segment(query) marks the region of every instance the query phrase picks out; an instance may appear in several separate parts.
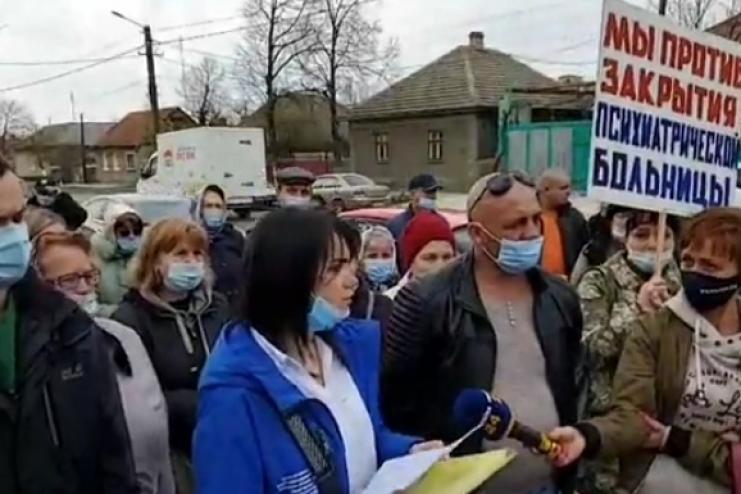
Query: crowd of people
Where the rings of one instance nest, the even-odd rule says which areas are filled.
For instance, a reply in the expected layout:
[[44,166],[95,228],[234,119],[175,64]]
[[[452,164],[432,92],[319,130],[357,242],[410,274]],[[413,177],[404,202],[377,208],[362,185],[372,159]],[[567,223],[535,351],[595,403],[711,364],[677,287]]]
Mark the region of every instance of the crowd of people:
[[227,196],[219,184],[209,184],[195,200],[192,220],[167,218],[150,225],[133,209],[115,206],[106,211],[103,230],[90,236],[79,230],[86,216],[73,199],[50,182],[40,182],[27,201],[21,179],[0,159],[0,492],[12,494],[362,493],[384,461],[452,443],[464,433],[451,418],[455,400],[464,389],[481,389],[507,402],[522,423],[547,434],[558,447],[550,457],[535,454],[512,439],[492,441],[484,434],[473,434],[451,454],[464,455],[506,447],[519,453],[514,461],[476,491],[486,494],[722,493],[741,482],[741,350],[741,210],[730,208],[708,209],[687,220],[669,216],[665,226],[657,213],[607,205],[588,221],[571,202],[570,176],[549,168],[534,182],[518,172],[493,173],[478,180],[467,193],[466,210],[471,247],[463,251],[436,202],[442,186],[433,175],[420,175],[409,181],[409,207],[387,224],[361,230],[312,199],[313,174],[301,169],[284,169],[277,174],[279,207],[262,218],[248,235],[228,222]]

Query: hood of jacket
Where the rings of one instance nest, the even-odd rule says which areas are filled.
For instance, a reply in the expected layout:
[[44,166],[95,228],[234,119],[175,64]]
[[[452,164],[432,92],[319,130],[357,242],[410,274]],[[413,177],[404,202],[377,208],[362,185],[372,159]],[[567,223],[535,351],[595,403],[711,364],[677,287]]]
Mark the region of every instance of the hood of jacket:
[[94,233],[91,238],[91,244],[95,252],[100,259],[104,261],[110,261],[118,259],[124,259],[128,257],[122,255],[118,250],[114,227],[116,220],[124,214],[130,213],[139,216],[137,212],[132,208],[126,205],[120,204],[114,204],[107,209],[104,219],[104,226],[103,231]]
[[[281,410],[289,410],[306,399],[298,389],[282,375],[271,358],[263,350],[255,339],[250,326],[240,323],[233,323],[225,327],[221,334],[199,384],[199,388],[216,387],[233,387],[254,389],[268,394]],[[372,365],[377,367],[380,363],[370,357],[380,351],[379,327],[377,321],[348,319],[339,324],[325,339],[340,356],[352,375],[365,374]]]

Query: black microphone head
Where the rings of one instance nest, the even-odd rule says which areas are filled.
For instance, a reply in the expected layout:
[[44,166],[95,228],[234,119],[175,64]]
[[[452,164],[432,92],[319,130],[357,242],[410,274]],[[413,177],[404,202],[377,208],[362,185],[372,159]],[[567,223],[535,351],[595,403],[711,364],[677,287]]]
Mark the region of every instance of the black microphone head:
[[453,418],[456,429],[462,434],[472,429],[480,424],[486,415],[490,414],[491,400],[489,395],[486,391],[479,389],[465,389],[457,396],[453,409]]

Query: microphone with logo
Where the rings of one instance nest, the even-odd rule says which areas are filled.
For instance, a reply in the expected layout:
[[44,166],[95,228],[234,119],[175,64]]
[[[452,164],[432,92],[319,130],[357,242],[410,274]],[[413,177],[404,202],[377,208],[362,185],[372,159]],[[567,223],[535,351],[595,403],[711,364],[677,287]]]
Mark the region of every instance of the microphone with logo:
[[479,427],[485,439],[493,441],[498,441],[508,437],[516,440],[537,454],[542,454],[552,458],[558,454],[558,444],[549,439],[546,435],[531,428],[517,421],[512,410],[505,402],[480,389],[466,389],[459,394],[455,402],[453,412],[455,424],[461,431],[470,431]]

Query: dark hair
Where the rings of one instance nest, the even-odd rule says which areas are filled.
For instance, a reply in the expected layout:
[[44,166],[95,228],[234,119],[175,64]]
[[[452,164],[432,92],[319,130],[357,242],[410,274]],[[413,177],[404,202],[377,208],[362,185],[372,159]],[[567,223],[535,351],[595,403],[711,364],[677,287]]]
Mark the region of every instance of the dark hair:
[[[659,218],[659,213],[650,211],[632,209],[627,211],[626,232],[626,236],[630,234],[631,231],[644,224],[658,224]],[[681,227],[679,217],[672,215],[667,215],[666,227],[673,231],[675,237],[678,237]]]
[[221,201],[226,201],[225,193],[223,189],[219,186],[214,184],[210,184],[204,188],[203,192],[201,195],[202,201],[207,192],[212,192],[218,195],[223,200]]
[[281,335],[292,334],[303,340],[308,335],[307,318],[312,302],[311,298],[318,274],[322,272],[328,259],[339,242],[347,245],[352,259],[358,259],[360,247],[360,235],[352,225],[324,211],[299,209],[288,207],[272,212],[261,220],[251,235],[251,248],[247,264],[246,289],[243,297],[241,318],[277,346],[281,347]]
[[1,154],[0,155],[0,177],[4,177],[5,173],[12,170],[9,163],[5,157]]

